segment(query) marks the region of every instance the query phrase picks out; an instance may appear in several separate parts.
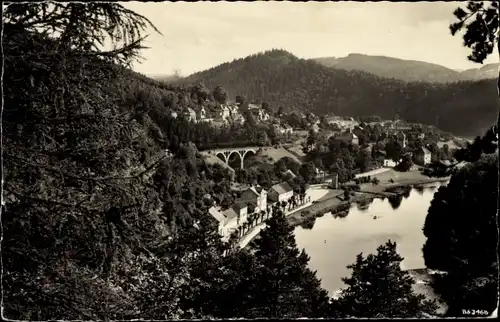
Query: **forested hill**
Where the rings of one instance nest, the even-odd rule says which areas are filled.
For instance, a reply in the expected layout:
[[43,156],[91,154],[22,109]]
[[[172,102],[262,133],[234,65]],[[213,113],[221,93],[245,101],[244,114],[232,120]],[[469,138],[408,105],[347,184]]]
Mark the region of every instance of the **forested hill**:
[[359,54],[349,54],[348,56],[339,58],[329,57],[316,58],[314,60],[328,67],[347,70],[360,70],[368,72],[381,77],[393,78],[408,81],[447,82],[461,80],[459,72],[453,70],[440,65],[419,61],[405,60],[391,57],[381,56],[374,56]]
[[458,71],[436,64],[421,61],[407,60],[383,56],[375,56],[360,54],[350,54],[345,57],[324,57],[312,59],[330,68],[349,70],[359,70],[371,73],[380,77],[393,78],[406,81],[414,81],[437,82],[441,83],[449,82],[488,79],[492,79],[498,77],[498,72],[499,64],[488,64],[480,67],[462,71]]
[[365,72],[332,69],[311,60],[300,59],[288,52],[281,50],[273,50],[252,55],[242,59],[238,59],[192,75],[180,81],[185,84],[202,82],[208,89],[220,85],[227,89],[229,96],[244,95],[248,100],[258,99],[266,101],[276,110],[281,104],[286,111],[310,111],[320,115],[330,113],[349,116],[377,115],[383,118],[391,118],[398,114],[402,118],[408,121],[433,125],[457,135],[472,136],[478,135],[495,122],[497,110],[497,93],[495,80],[467,81],[447,84],[411,83],[393,79],[383,78]]

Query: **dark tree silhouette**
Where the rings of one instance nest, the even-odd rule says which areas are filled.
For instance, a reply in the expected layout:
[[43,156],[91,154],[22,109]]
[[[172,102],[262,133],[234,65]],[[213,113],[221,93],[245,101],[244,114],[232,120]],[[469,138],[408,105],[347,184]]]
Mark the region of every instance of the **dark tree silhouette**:
[[364,258],[360,253],[356,258],[356,262],[347,267],[353,270],[350,278],[342,278],[347,287],[343,289],[341,297],[332,303],[332,316],[342,318],[354,317],[363,318],[413,318],[424,317],[435,314],[437,307],[435,302],[426,300],[424,295],[414,293],[412,287],[415,282],[408,272],[402,270],[400,266],[403,259],[396,251],[396,244],[389,241],[384,245],[379,246],[375,255],[370,254]]
[[425,263],[427,267],[449,272],[435,284],[435,289],[442,295],[449,307],[448,316],[462,316],[462,308],[470,306],[492,312],[497,303],[498,266],[496,249],[498,240],[497,225],[498,185],[498,154],[482,155],[478,161],[465,167],[453,175],[448,185],[440,188],[435,194],[427,215],[423,230],[427,240],[423,248]]
[[225,104],[226,103],[228,98],[228,94],[227,92],[222,86],[218,85],[219,86],[216,86],[213,92],[213,96],[215,100],[221,104]]
[[[454,35],[465,28],[463,39],[464,45],[471,49],[471,54],[467,57],[471,61],[482,64],[485,59],[492,53],[496,45],[500,54],[500,44],[499,40],[500,24],[499,13],[500,7],[497,1],[488,1],[486,7],[484,2],[474,1],[469,1],[465,9],[459,7],[453,12],[458,21],[455,22],[450,25],[450,32]],[[497,82],[497,90],[500,100],[500,73]],[[497,112],[498,116],[497,124],[500,123],[500,113]]]

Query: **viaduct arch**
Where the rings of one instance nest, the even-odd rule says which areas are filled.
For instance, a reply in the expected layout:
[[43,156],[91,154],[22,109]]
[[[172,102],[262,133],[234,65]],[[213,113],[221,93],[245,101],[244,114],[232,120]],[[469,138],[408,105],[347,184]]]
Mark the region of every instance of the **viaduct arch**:
[[257,151],[261,148],[257,147],[244,147],[242,148],[232,148],[216,149],[206,150],[201,153],[211,154],[217,156],[221,158],[223,162],[225,162],[227,165],[230,159],[231,155],[235,153],[239,155],[241,164],[240,167],[242,170],[244,167],[244,159],[248,152],[252,152],[253,154],[257,154]]

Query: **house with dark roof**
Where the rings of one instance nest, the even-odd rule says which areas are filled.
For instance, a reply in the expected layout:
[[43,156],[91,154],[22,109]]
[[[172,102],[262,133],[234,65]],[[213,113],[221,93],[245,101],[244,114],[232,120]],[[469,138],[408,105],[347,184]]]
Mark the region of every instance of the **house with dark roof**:
[[227,209],[221,212],[218,207],[214,206],[208,209],[208,213],[217,223],[218,228],[217,229],[219,234],[225,239],[229,238],[232,232],[236,231],[242,224],[248,220],[248,216],[247,212],[248,206],[243,202],[237,202]]
[[256,187],[251,187],[244,190],[241,194],[241,200],[245,201],[246,202],[251,202],[255,207],[255,212],[259,212],[267,209],[267,196],[268,194],[266,190],[259,186],[254,186]]
[[226,217],[224,228],[226,235],[230,235],[234,231],[240,227],[242,223],[247,221],[247,205],[242,203],[237,203],[228,208],[221,213]]
[[354,133],[350,132],[350,133],[343,135],[339,135],[334,138],[336,140],[341,141],[352,144],[357,145],[359,144],[359,140],[357,136]]
[[424,147],[422,147],[416,151],[415,152],[413,155],[414,155],[415,163],[416,163],[423,166],[431,163],[431,159],[432,155],[430,151],[426,148]]
[[295,178],[296,176],[294,172],[292,170],[288,169],[284,174],[284,175],[289,177],[291,178]]
[[271,187],[268,193],[268,198],[271,202],[275,202],[288,201],[293,195],[294,194],[293,189],[287,182],[282,182]]
[[219,234],[223,237],[227,237],[230,233],[230,231],[228,234],[228,228],[226,225],[228,221],[226,216],[225,216],[217,207],[213,206],[209,208],[208,213],[217,223],[217,230]]

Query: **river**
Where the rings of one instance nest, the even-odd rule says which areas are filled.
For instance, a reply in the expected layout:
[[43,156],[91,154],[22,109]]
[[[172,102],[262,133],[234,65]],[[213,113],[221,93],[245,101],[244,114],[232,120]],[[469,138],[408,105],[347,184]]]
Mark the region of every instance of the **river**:
[[347,216],[343,218],[335,218],[329,213],[317,218],[312,228],[296,227],[295,232],[296,241],[300,249],[304,248],[311,258],[309,264],[310,268],[317,271],[317,275],[322,281],[322,285],[333,296],[337,290],[346,286],[340,279],[351,275],[351,271],[346,266],[355,262],[356,255],[362,252],[364,254],[375,253],[378,246],[385,243],[389,239],[397,242],[397,250],[404,259],[401,265],[403,269],[425,268],[421,250],[425,240],[422,230],[429,205],[438,186],[445,183],[432,183],[421,189],[412,189],[410,193],[397,199],[375,199],[364,210],[356,205],[352,206]]

